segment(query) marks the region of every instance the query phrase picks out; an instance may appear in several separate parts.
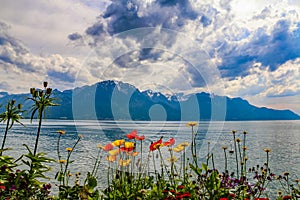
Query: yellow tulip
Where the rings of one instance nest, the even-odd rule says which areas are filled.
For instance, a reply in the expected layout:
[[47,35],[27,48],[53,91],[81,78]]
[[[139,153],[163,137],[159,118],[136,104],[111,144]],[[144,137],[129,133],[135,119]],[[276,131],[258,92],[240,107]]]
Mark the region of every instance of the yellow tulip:
[[118,149],[114,149],[116,150],[110,150],[108,153],[113,156],[115,156],[119,154],[120,150]]
[[121,147],[120,146],[126,141],[123,139],[121,140],[114,140],[116,141],[112,142],[113,146]]
[[171,156],[173,157],[167,158],[168,163],[169,162],[172,162],[173,163],[177,161],[179,159],[175,156]]
[[197,126],[198,124],[198,122],[188,122],[186,125],[186,126],[191,127]]
[[185,148],[183,146],[179,146],[178,144],[178,146],[173,148],[173,151],[178,153],[184,150]]
[[131,161],[131,159],[126,160],[120,159],[119,161],[119,165],[124,167],[129,165]]
[[188,142],[183,142],[177,145],[183,147],[187,147],[191,144]]
[[62,135],[65,134],[65,131],[61,130],[59,130],[56,132]]
[[112,162],[116,161],[116,156],[114,155],[109,155],[111,156],[106,156],[106,160],[110,162]]
[[126,149],[133,148],[134,148],[135,144],[134,142],[126,142],[125,141],[124,146]]
[[140,153],[138,152],[128,152],[127,154],[130,156],[136,156]]
[[66,151],[70,152],[74,149],[71,148],[66,148]]

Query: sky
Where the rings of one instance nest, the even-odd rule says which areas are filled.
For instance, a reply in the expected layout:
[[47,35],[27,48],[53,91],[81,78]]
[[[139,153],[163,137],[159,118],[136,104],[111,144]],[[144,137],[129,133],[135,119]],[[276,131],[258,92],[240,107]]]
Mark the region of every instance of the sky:
[[166,94],[177,94],[186,95],[202,91],[217,95],[224,95],[230,97],[240,97],[257,106],[279,109],[289,109],[300,115],[300,5],[298,0],[192,0],[42,0],[1,0],[0,15],[0,91],[12,93],[28,93],[30,87],[40,87],[43,81],[48,81],[50,86],[61,91],[106,80],[113,80],[129,83],[141,90],[149,89]]

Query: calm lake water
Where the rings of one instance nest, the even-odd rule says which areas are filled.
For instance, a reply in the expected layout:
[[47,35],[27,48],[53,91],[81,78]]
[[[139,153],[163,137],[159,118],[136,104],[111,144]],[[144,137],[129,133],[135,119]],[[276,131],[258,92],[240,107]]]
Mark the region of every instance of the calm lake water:
[[[286,171],[290,172],[293,178],[300,178],[300,121],[236,121],[232,122],[202,122],[196,127],[198,148],[198,156],[201,161],[205,162],[208,149],[208,143],[210,143],[210,151],[214,153],[214,157],[217,168],[223,171],[224,167],[224,159],[222,146],[228,146],[229,150],[233,147],[231,130],[237,130],[237,137],[244,138],[242,133],[245,129],[248,132],[246,141],[247,151],[247,155],[249,159],[247,166],[255,166],[258,164],[263,164],[266,160],[266,153],[262,150],[265,148],[271,148],[270,159],[270,166],[273,172],[277,174],[281,174]],[[79,171],[84,174],[88,171],[91,171],[98,150],[96,145],[100,144],[104,145],[116,139],[124,139],[126,134],[136,129],[139,135],[146,135],[144,152],[148,152],[150,142],[158,140],[162,135],[166,141],[171,137],[175,137],[176,143],[187,141],[191,141],[191,128],[185,126],[186,122],[176,122],[112,121],[79,121],[55,120],[45,120],[43,124],[39,142],[38,150],[47,153],[48,157],[52,158],[57,160],[56,146],[58,137],[57,130],[63,130],[67,133],[62,136],[61,143],[62,157],[66,156],[65,147],[72,147],[79,134],[83,135],[82,141],[80,142],[72,155],[71,159],[75,160],[71,166],[71,170],[73,174]],[[26,144],[33,149],[36,136],[37,126],[37,122],[31,123],[25,120],[26,128],[16,124],[9,132],[5,147],[10,147],[14,149],[4,153],[15,157],[27,152],[25,148],[21,144]],[[105,179],[106,172],[99,168],[98,173],[99,180]],[[52,163],[53,171],[49,174],[53,179],[59,165]],[[5,126],[1,123],[0,130],[0,141],[2,142]],[[233,167],[235,165],[235,157],[229,155],[229,165]],[[105,168],[104,164],[100,166]],[[234,167],[231,171],[235,171]]]

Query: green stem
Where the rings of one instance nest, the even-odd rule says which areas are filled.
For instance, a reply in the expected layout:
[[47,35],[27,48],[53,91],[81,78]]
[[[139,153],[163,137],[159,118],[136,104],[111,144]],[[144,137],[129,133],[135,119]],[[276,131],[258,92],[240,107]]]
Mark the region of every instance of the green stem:
[[224,149],[225,163],[225,171],[226,173],[228,169],[227,165],[227,161],[228,163],[227,158],[226,149]]
[[173,157],[174,159],[173,151],[172,150],[168,151],[170,152],[171,162],[171,175],[169,176],[171,181],[171,183],[172,181],[175,187],[174,171],[174,166]]
[[155,176],[156,176],[156,180],[159,181],[157,178],[157,172],[155,160],[153,150],[152,152],[152,156],[154,168]]
[[[7,134],[9,129],[10,119],[9,117],[7,120],[7,122],[5,131],[4,138],[2,144],[1,150],[5,149],[4,148],[5,143]],[[2,155],[3,151],[1,151],[0,154],[1,157]]]
[[94,165],[93,168],[91,175],[94,176],[96,174],[97,170],[96,171],[98,164],[99,166],[99,158],[101,161],[100,156],[101,149],[99,149],[98,152],[96,160]]
[[237,148],[235,138],[235,134],[233,134],[234,140],[235,153],[236,157],[236,164],[237,178],[239,178],[239,168],[238,161]]
[[40,132],[42,123],[42,119],[43,109],[42,107],[39,111],[39,121],[37,134],[34,150],[34,157],[36,155],[38,143]]
[[192,125],[192,149],[191,147],[192,152],[192,156],[195,166],[198,167],[196,152],[197,152],[196,149],[196,138],[194,133],[194,129]]
[[[140,153],[141,151],[141,159],[140,164],[141,168],[140,169],[142,169],[143,163],[143,142],[141,139]],[[139,171],[140,171],[141,170],[139,170]]]
[[164,160],[162,154],[160,150],[160,148],[158,149],[159,153],[161,162],[162,172],[162,176],[164,181],[164,168],[166,172],[167,174],[168,172],[168,171],[166,167],[166,163],[165,165]]
[[[206,150],[208,150],[207,154],[206,165],[208,167],[210,155],[209,156],[210,148],[210,142],[208,142],[208,149]],[[209,172],[206,172],[206,176],[207,174]]]
[[183,155],[183,169],[184,183],[188,182],[187,181],[186,179],[187,179],[186,171],[185,166],[186,166],[186,162],[184,161],[186,161],[185,150],[184,148],[182,155]]
[[[60,133],[58,138],[57,145],[57,150],[58,158],[59,162],[61,159],[60,150],[59,151],[60,143],[61,134]],[[63,175],[62,174],[63,169],[61,161],[60,163],[60,172],[59,176]],[[61,177],[60,179],[60,186],[61,184]]]
[[108,185],[107,185],[109,189],[110,185],[110,161],[108,161],[108,170],[107,177]]
[[63,177],[63,184],[65,187],[65,177],[69,175],[65,174],[67,173],[67,171],[69,163],[70,157],[73,151],[80,140],[82,138],[78,138],[76,142],[73,146],[71,151],[69,152],[68,153],[66,164],[65,169],[63,175],[64,179]]
[[213,169],[215,170],[215,166],[213,153],[211,154],[212,160]]
[[[238,148],[239,152],[240,162],[242,162],[243,161],[241,151],[240,144],[238,141]],[[240,165],[241,169],[241,178],[243,175],[243,165],[242,164]]]
[[243,159],[245,163],[244,170],[244,174],[245,176],[247,171],[246,168],[246,159],[245,161],[246,153],[246,148],[245,150],[246,146],[246,134],[244,131],[243,145]]

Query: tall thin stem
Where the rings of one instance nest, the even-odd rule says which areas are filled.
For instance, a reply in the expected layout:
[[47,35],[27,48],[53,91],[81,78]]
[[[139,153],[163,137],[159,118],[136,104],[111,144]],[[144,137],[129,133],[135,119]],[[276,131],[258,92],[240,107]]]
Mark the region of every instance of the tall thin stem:
[[183,168],[184,182],[185,184],[187,181],[186,166],[186,157],[185,150],[184,148],[182,155],[183,153]]
[[192,156],[195,166],[198,167],[197,159],[196,148],[196,136],[194,132],[194,126],[191,126],[192,132],[192,149],[191,147],[192,151]]
[[[60,172],[59,176],[63,175],[62,174],[62,169],[63,171],[62,164],[60,161],[61,159],[60,151],[59,146],[60,148],[60,142],[61,134],[59,134],[57,144],[57,150],[58,158],[60,165],[60,170],[59,174]],[[61,183],[61,178],[59,179],[60,181],[60,185]]]
[[237,148],[235,135],[235,131],[233,134],[234,142],[235,151],[236,159],[236,164],[237,178],[239,178],[239,168],[238,161]]
[[228,169],[227,164],[228,161],[227,160],[226,148],[222,149],[224,150],[225,162],[225,171],[226,173]]
[[[10,119],[11,118],[8,118],[7,122],[4,136],[2,144],[1,150],[5,149],[4,148],[5,143],[7,134],[9,129]],[[3,152],[2,150],[0,153],[0,155],[1,157]]]
[[243,173],[243,167],[244,167],[242,163],[243,163],[242,154],[241,153],[240,142],[238,142],[238,146],[239,154],[241,165],[240,164],[241,172],[241,178],[244,174]]
[[40,132],[42,123],[42,119],[43,109],[42,107],[39,111],[39,121],[37,135],[35,144],[34,153],[34,157],[36,155],[38,143]]
[[98,150],[98,151],[96,160],[94,165],[93,168],[91,175],[93,176],[96,175],[98,166],[99,166],[99,162],[101,161],[98,161],[102,159],[100,159],[101,157],[100,158],[101,149]]
[[69,152],[68,153],[66,164],[63,176],[64,176],[63,183],[64,187],[65,185],[65,177],[68,175],[66,175],[68,167],[70,160],[69,162],[70,158],[70,157],[73,151],[80,140],[82,138],[79,137],[76,142],[73,146],[71,151]]

